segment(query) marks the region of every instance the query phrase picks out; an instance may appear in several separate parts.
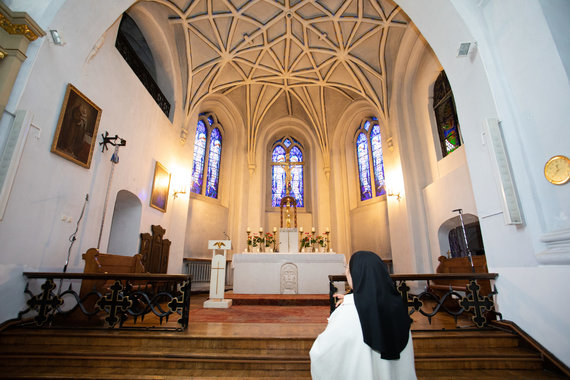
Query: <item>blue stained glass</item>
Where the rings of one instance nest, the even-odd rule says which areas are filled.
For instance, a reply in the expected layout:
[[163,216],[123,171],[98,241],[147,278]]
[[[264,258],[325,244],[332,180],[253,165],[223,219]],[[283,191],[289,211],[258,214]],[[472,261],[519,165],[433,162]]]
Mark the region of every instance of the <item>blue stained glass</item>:
[[357,155],[360,185],[361,200],[366,200],[372,198],[372,189],[370,175],[370,167],[367,136],[363,131],[358,135],[356,144],[357,150]]
[[364,128],[367,132],[368,131],[371,123],[369,123],[371,122],[367,120],[364,124]]
[[290,150],[290,161],[293,162],[303,162],[303,154],[299,148],[295,146]]
[[292,195],[297,200],[296,207],[304,207],[303,173],[303,169],[302,165],[296,165],[292,167],[291,173],[292,175],[292,179],[291,183],[292,187]]
[[272,207],[279,207],[281,199],[285,196],[286,192],[285,182],[286,178],[286,174],[284,168],[279,165],[273,165],[272,172]]
[[286,153],[284,148],[281,146],[276,146],[273,151],[272,156],[272,162],[285,162],[286,157]]
[[212,198],[217,198],[218,196],[219,175],[221,158],[222,140],[221,134],[218,128],[214,128],[211,133],[209,152],[208,167],[207,178],[206,193],[205,195]]
[[372,129],[371,134],[371,146],[373,161],[373,165],[375,184],[376,196],[384,195],[386,193],[384,172],[383,165],[383,156],[382,152],[381,139],[380,128],[377,123]]
[[203,121],[199,120],[198,122],[195,140],[193,158],[192,181],[191,192],[201,194],[203,181],[203,176],[205,157],[205,153],[207,137],[207,130],[205,125]]
[[[303,154],[300,148],[296,145],[297,141],[291,138],[287,138],[276,141],[276,143],[283,141],[283,145],[290,147],[289,153],[284,146],[280,145],[275,146],[272,153],[272,163],[284,163],[288,162],[299,163],[303,163]],[[286,195],[287,187],[285,166],[277,165],[273,165],[272,170],[272,207],[279,207],[282,198]],[[303,167],[302,165],[291,166],[291,195],[297,200],[297,207],[304,207]]]

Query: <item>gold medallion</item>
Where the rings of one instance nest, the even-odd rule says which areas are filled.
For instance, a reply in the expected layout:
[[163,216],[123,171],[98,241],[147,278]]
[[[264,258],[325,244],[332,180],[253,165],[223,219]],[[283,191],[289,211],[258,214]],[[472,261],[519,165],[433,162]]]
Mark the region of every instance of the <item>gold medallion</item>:
[[570,159],[567,157],[561,155],[557,155],[549,159],[546,163],[544,169],[544,174],[547,180],[553,184],[557,185],[561,185],[567,183],[570,179]]

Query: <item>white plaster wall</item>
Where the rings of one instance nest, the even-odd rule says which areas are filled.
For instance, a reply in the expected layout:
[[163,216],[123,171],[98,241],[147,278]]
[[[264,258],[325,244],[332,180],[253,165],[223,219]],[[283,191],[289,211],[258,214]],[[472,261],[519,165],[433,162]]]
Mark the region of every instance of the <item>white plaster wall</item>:
[[[570,285],[567,273],[568,237],[558,239],[559,254],[540,240],[545,232],[567,231],[570,221],[567,217],[570,197],[566,186],[551,186],[543,179],[543,165],[549,157],[555,154],[568,154],[569,129],[565,127],[568,123],[570,103],[568,79],[538,2],[533,0],[517,1],[468,2],[441,0],[427,3],[408,0],[397,0],[433,49],[446,72],[453,88],[465,146],[465,150],[490,270],[498,272],[499,306],[504,317],[514,321],[564,362],[570,364],[570,353],[567,349],[570,333],[566,320],[568,310],[555,306],[557,299],[543,284],[553,284],[555,289],[567,289]],[[501,124],[525,221],[521,226],[505,225],[491,161],[482,134],[482,124],[486,118],[499,118]],[[456,52],[460,42],[478,41],[477,52],[466,59],[456,59]],[[544,262],[566,263],[561,266],[537,266],[537,257]],[[532,305],[550,305],[543,307],[520,308],[522,301]],[[545,252],[549,259],[540,257],[540,252]]]
[[[166,236],[172,240],[168,273],[181,273],[183,240],[178,238],[179,226],[186,226],[186,215],[175,212],[178,205],[169,198],[167,214],[148,207],[155,161],[159,161],[169,170],[178,165],[190,167],[191,156],[186,148],[178,142],[179,126],[172,125],[150,96],[114,47],[117,20],[128,2],[66,2],[52,21],[65,37],[65,46],[53,46],[44,38],[34,62],[27,62],[31,67],[27,78],[17,82],[26,86],[14,89],[14,108],[28,110],[34,115],[33,123],[42,131],[37,140],[32,133],[28,137],[3,220],[0,225],[0,239],[2,246],[0,265],[2,272],[12,274],[1,278],[0,293],[11,295],[0,311],[0,320],[15,317],[24,302],[23,290],[15,293],[10,291],[21,284],[22,270],[61,271],[65,262],[69,245],[68,238],[74,230],[82,207],[85,194],[89,194],[89,201],[72,250],[68,271],[80,272],[84,269],[80,254],[96,245],[103,213],[103,207],[111,166],[111,152],[102,153],[97,145],[94,151],[91,169],[86,169],[51,153],[50,149],[67,83],[73,84],[103,110],[98,135],[107,131],[112,135],[116,134],[127,140],[127,145],[119,150],[120,162],[116,166],[111,184],[106,220],[100,247],[107,247],[112,212],[117,192],[123,188],[138,196],[143,205],[140,232],[149,230],[151,224],[161,224],[167,231]],[[91,50],[103,34],[104,38],[99,50]],[[72,217],[72,223],[61,222],[61,215]],[[41,25],[46,30],[51,25]],[[28,75],[25,70],[19,75]]]
[[190,202],[188,216],[187,236],[185,250],[185,257],[202,258],[210,258],[212,252],[208,253],[208,240],[213,240],[226,239],[224,234],[228,229],[228,208],[213,201],[203,199],[207,197],[200,197],[200,199],[191,198]]
[[352,247],[349,254],[362,250],[375,252],[383,258],[390,259],[391,255],[390,239],[388,226],[389,225],[386,199],[373,202],[371,204],[353,209],[350,213],[350,226]]

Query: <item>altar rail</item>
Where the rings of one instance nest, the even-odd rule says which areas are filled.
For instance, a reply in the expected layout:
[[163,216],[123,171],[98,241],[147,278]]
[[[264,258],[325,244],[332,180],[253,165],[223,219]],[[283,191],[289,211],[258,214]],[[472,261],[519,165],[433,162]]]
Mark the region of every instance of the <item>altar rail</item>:
[[[452,274],[392,274],[391,277],[409,310],[410,316],[417,311],[427,318],[431,325],[431,318],[439,312],[445,312],[454,317],[457,325],[457,318],[464,313],[472,313],[472,320],[478,328],[486,327],[490,320],[502,315],[496,311],[494,297],[498,292],[493,284],[493,291],[486,295],[479,293],[480,287],[476,280],[494,280],[498,277],[498,273],[454,273]],[[435,280],[464,280],[468,281],[464,292],[454,290],[451,286],[447,292],[440,296],[430,290],[430,282]],[[330,312],[335,311],[335,301],[332,295],[338,291],[334,283],[341,282],[346,282],[346,275],[329,275],[329,290]],[[425,290],[416,295],[411,293],[407,283],[413,281],[426,281]],[[421,307],[428,303],[434,306],[430,312]]]
[[[22,274],[29,279],[24,292],[28,297],[27,308],[19,313],[17,318],[9,322],[28,327],[73,327],[133,329],[141,328],[147,330],[186,330],[189,321],[190,299],[192,275],[179,275],[128,273],[130,274],[25,272]],[[80,285],[72,280],[101,280],[108,281],[110,285],[104,295],[95,289],[80,298],[79,293],[73,289],[73,284],[78,289]],[[169,318],[173,314],[178,317],[177,324],[167,326]],[[145,316],[148,320],[143,324]],[[64,284],[68,287],[65,291]]]

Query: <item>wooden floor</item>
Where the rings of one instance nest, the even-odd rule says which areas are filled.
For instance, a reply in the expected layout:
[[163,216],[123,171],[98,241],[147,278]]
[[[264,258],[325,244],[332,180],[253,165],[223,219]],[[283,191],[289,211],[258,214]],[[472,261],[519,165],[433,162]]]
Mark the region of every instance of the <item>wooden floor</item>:
[[[0,371],[0,378],[125,379],[211,379],[310,378],[308,352],[315,338],[325,329],[329,312],[326,296],[266,296],[242,296],[229,292],[226,297],[237,301],[230,309],[203,309],[207,294],[193,294],[191,298],[190,321],[188,329],[182,332],[119,331],[113,330],[56,332],[48,330],[27,331],[20,335],[16,332],[0,333],[0,367],[4,366],[7,372]],[[499,331],[482,332],[473,328],[473,324],[467,316],[457,320],[443,313],[430,321],[418,313],[414,313],[412,327],[418,379],[562,379],[566,378],[543,369],[541,356],[524,348],[517,348],[517,341],[514,335]],[[158,321],[148,318],[138,327],[155,325]],[[55,367],[65,361],[70,369],[58,371]],[[19,372],[16,365],[10,370],[10,364],[21,363],[19,368],[26,367],[26,371]],[[36,346],[27,346],[22,343],[36,339]],[[66,344],[59,342],[57,335],[65,336]],[[177,322],[173,319],[166,324],[174,328]],[[89,366],[98,370],[96,375],[88,370]],[[464,361],[466,355],[472,357],[472,363]],[[490,368],[480,369],[483,361]],[[93,355],[98,350],[110,351]],[[149,344],[155,351],[148,351]],[[489,346],[483,351],[480,346]],[[21,358],[25,352],[27,359]]]

